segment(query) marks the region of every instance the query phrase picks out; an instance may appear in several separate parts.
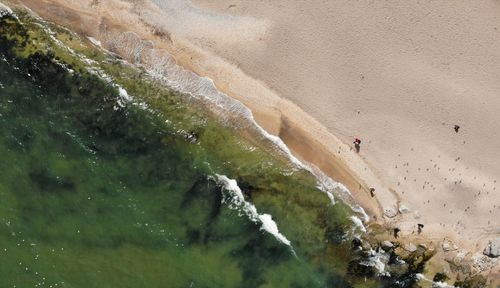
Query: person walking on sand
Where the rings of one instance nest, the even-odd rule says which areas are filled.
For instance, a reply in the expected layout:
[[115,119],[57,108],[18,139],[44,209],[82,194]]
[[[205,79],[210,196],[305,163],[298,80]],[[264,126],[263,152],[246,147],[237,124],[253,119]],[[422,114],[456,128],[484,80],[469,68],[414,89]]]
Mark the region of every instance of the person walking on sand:
[[355,138],[354,142],[353,143],[355,146],[356,152],[359,153],[360,149],[361,140],[359,138]]
[[424,228],[424,225],[419,223],[418,225],[417,223],[418,233],[419,235],[421,233],[423,228]]
[[394,239],[395,237],[397,239],[399,235],[398,235],[400,231],[400,229],[398,228],[394,228],[393,233],[394,235]]
[[372,198],[373,197],[375,196],[375,188],[370,188],[369,190]]

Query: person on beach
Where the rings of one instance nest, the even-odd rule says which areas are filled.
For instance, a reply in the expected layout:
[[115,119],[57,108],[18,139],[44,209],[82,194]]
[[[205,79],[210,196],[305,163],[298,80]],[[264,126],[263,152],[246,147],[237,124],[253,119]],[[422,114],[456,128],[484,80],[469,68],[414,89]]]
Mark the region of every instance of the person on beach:
[[418,225],[417,223],[418,234],[420,234],[421,233],[424,226],[424,225],[419,223]]
[[375,192],[375,188],[370,188],[370,191],[369,189],[372,198],[373,196],[374,198],[375,193],[373,192]]
[[454,129],[456,133],[458,133],[460,126],[458,125],[454,125]]
[[361,140],[359,138],[355,138],[354,142],[353,142],[355,146],[356,152],[359,153],[360,149]]
[[394,238],[396,238],[397,239],[399,235],[398,235],[400,231],[400,229],[398,228],[394,228],[393,232],[394,230]]

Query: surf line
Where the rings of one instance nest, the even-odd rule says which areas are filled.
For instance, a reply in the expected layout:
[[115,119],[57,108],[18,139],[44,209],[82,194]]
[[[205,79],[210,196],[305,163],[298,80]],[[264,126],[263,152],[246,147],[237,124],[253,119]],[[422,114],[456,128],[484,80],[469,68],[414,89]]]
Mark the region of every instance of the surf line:
[[[305,163],[294,156],[282,139],[269,133],[256,122],[250,109],[238,100],[233,98],[218,90],[211,78],[201,76],[177,64],[176,60],[166,51],[155,49],[140,49],[143,45],[139,40],[135,47],[130,48],[135,51],[140,51],[139,60],[143,56],[147,59],[155,59],[146,63],[141,63],[148,73],[160,82],[176,91],[189,95],[194,98],[203,100],[211,103],[213,108],[222,121],[230,125],[238,125],[247,127],[254,130],[273,145],[276,150],[286,156],[293,165],[299,169],[303,169],[309,172],[316,177],[318,189],[325,193],[333,205],[336,203],[332,191],[337,190],[342,194],[351,197],[349,190],[342,184],[333,180],[319,169],[310,163]],[[239,122],[235,124],[233,119],[245,119],[246,123]]]
[[[355,213],[362,217],[362,221],[353,220],[354,226],[362,227],[361,230],[365,230],[363,222],[367,222],[369,218],[362,207],[352,202],[352,195],[348,189],[342,183],[335,181],[314,165],[300,160],[293,154],[283,140],[277,136],[270,134],[256,122],[250,109],[241,102],[218,90],[211,78],[201,76],[177,64],[176,60],[166,51],[154,49],[148,50],[139,48],[132,50],[137,50],[147,58],[155,60],[148,63],[141,63],[140,65],[145,68],[149,74],[161,83],[174,90],[212,104],[212,110],[219,115],[223,122],[230,125],[242,125],[240,121],[235,124],[232,118],[242,119],[246,120],[245,127],[254,130],[265,139],[270,142],[278,153],[284,154],[296,168],[305,170],[309,172],[316,178],[317,188],[327,196],[331,203],[331,205],[335,205],[334,191],[339,192],[335,195],[341,198]],[[135,45],[142,46],[140,43]],[[141,55],[137,56],[140,60]]]

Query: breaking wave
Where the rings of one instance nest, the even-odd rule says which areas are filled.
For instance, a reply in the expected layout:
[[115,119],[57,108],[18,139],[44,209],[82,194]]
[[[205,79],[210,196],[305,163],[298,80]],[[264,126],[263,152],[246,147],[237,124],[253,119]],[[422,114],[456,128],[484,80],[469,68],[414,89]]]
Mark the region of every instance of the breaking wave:
[[265,231],[272,235],[280,242],[288,246],[293,250],[291,243],[284,235],[280,233],[276,223],[269,214],[259,214],[255,206],[245,200],[244,196],[236,180],[226,177],[228,176],[216,174],[215,180],[217,184],[221,186],[224,190],[222,201],[222,203],[227,204],[230,209],[237,210],[242,215],[246,215],[252,222],[261,224],[260,229]]

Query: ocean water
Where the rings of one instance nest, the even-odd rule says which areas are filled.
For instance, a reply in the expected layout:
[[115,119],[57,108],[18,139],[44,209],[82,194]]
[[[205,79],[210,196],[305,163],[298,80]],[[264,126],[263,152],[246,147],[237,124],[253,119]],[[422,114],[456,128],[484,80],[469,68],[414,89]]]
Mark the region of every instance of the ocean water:
[[[21,23],[13,17],[0,18],[0,287],[382,287],[380,279],[353,272],[352,265],[356,260],[351,245],[355,229],[350,218],[355,213],[340,201],[333,206],[330,198],[318,188],[317,180],[310,172],[298,167],[264,143],[243,136],[187,96],[148,80],[144,73],[92,48],[83,40],[63,30],[50,33],[35,20],[23,15]],[[97,68],[81,60],[90,55],[103,64]],[[88,54],[78,54],[75,47],[79,47]]]

